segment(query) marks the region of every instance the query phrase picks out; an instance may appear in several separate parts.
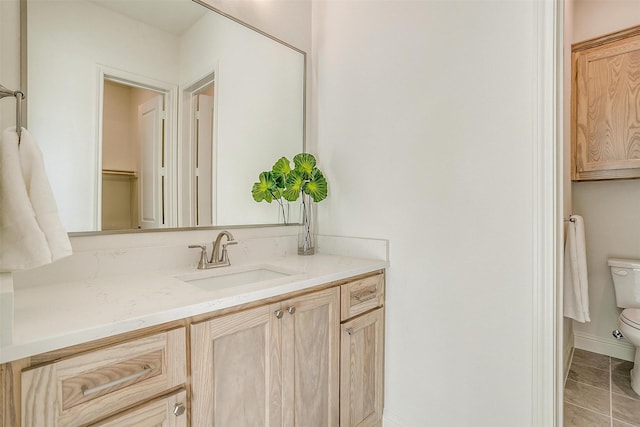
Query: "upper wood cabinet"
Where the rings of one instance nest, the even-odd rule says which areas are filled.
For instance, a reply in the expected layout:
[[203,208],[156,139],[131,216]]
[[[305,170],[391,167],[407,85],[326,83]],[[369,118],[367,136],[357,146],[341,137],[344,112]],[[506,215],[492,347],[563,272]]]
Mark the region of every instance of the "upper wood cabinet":
[[573,45],[572,52],[572,180],[593,180],[631,178],[640,178],[640,26]]

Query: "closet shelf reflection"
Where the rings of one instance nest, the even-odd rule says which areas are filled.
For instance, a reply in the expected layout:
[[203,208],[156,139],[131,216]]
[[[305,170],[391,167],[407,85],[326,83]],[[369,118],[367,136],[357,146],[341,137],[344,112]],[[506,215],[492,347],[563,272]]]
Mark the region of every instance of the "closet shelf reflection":
[[137,173],[134,171],[121,170],[107,169],[102,169],[102,174],[105,175],[126,176],[132,177],[133,178],[137,178]]

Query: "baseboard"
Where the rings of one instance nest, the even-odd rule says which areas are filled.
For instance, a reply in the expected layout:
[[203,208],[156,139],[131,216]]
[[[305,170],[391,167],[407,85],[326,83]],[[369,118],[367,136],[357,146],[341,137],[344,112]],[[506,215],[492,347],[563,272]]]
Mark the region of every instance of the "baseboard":
[[635,348],[625,340],[616,340],[615,338],[607,339],[579,332],[580,331],[574,331],[574,347],[580,349],[606,355],[620,359],[630,361],[634,361]]

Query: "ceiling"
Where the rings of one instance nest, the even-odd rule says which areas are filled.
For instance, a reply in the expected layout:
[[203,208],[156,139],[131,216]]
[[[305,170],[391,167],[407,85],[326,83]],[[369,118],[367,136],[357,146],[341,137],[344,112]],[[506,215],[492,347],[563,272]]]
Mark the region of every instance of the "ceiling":
[[194,24],[199,19],[210,10],[189,0],[88,0],[92,3],[142,22],[162,30],[179,36]]

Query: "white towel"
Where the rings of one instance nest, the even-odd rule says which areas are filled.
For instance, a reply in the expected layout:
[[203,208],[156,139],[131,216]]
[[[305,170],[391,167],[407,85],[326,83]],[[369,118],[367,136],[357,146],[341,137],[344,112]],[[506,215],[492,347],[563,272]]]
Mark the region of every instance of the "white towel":
[[13,271],[34,268],[72,254],[71,245],[67,234],[59,218],[56,204],[45,171],[41,152],[28,132],[23,127],[20,145],[14,127],[10,127],[3,132],[0,142],[0,271]]
[[571,215],[565,244],[564,263],[564,316],[571,318],[583,323],[590,322],[589,309],[588,282],[584,225],[583,218],[578,215]]

